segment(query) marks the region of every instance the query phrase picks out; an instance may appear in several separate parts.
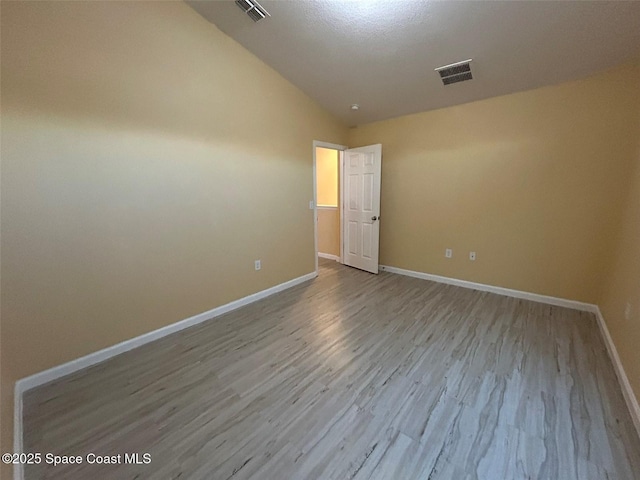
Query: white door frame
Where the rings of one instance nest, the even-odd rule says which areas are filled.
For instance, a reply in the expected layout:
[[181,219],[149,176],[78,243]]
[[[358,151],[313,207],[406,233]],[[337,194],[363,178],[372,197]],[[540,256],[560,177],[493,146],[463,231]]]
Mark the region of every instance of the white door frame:
[[339,187],[340,197],[338,206],[340,221],[340,262],[343,263],[343,244],[342,240],[343,236],[342,208],[343,188],[342,176],[343,174],[343,156],[342,152],[348,148],[347,146],[314,140],[312,145],[313,153],[313,204],[314,226],[314,241],[315,263],[315,272],[319,273],[318,256],[318,231],[317,196],[317,178],[316,149],[317,147],[333,149],[339,151]]

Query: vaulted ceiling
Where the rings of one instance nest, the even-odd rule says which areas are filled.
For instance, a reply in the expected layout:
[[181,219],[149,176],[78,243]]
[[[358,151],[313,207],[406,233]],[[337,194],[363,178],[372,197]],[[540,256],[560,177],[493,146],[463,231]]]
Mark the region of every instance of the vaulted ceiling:
[[[640,1],[591,2],[587,1],[548,2],[530,1],[318,0],[266,0],[259,2],[272,15],[255,23],[232,1],[187,1],[195,10],[349,125],[356,125],[417,112],[449,106],[580,78],[638,57],[640,53]],[[444,86],[434,68],[466,59],[472,59],[473,80]],[[350,110],[350,104],[359,103],[359,111]]]

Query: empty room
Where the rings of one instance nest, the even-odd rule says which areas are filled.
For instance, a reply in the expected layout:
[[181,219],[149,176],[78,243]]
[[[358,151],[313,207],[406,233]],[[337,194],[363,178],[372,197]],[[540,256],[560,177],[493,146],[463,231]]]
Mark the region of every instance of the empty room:
[[640,480],[640,1],[406,1],[400,0],[0,1],[0,475],[2,479],[143,479]]

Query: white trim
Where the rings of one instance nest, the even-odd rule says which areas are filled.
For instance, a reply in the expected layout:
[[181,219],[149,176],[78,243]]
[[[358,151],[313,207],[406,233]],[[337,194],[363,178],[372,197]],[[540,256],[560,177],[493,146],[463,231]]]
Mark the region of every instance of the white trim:
[[453,67],[470,63],[472,62],[472,59],[468,59],[466,60],[465,60],[446,65],[439,67],[438,67],[434,69],[436,72],[440,72],[442,70]]
[[413,277],[456,286],[494,293],[511,297],[519,298],[557,306],[596,313],[597,305],[561,298],[538,294],[501,287],[478,283],[415,271],[408,270],[390,266],[380,265],[380,270],[392,273]]
[[[18,387],[18,381],[15,386],[14,391],[14,424],[13,453],[23,453],[23,426],[22,422],[23,400],[23,390]],[[24,468],[22,463],[13,464],[13,476],[14,480],[23,480],[24,476]]]
[[[202,313],[71,361],[17,381],[14,390],[14,453],[23,453],[23,426],[22,421],[23,393],[31,389],[101,362],[137,347],[198,324],[292,287],[316,277],[318,272],[313,272]],[[597,322],[621,386],[622,392],[636,429],[640,437],[640,406],[631,386],[599,307],[596,305],[472,282],[382,265],[379,270],[393,273],[483,291],[555,305],[562,306],[595,313]],[[22,480],[24,476],[23,466],[18,464],[14,466],[14,480]],[[328,254],[318,253],[319,257],[340,260],[337,256]]]
[[620,385],[621,390],[636,430],[640,438],[640,405],[634,393],[602,314],[597,305],[555,297],[494,286],[414,271],[389,266],[381,265],[379,270],[388,272],[451,285],[499,294],[522,299],[594,313],[596,317],[597,323]]
[[318,252],[318,257],[331,260],[335,260],[336,262],[340,262],[340,257],[336,255]]
[[314,239],[314,251],[315,255],[314,262],[314,266],[316,274],[319,272],[319,267],[317,254],[318,252],[318,225],[317,202],[317,178],[316,155],[316,141],[313,141],[312,154],[312,182],[313,202],[314,206],[313,211]]
[[622,392],[633,422],[639,437],[640,437],[640,405],[634,393],[621,361],[614,343],[600,309],[596,306],[596,317],[599,328],[619,381]]
[[[22,418],[23,394],[29,390],[104,361],[118,355],[156,340],[209,320],[290,288],[317,277],[317,272],[312,272],[307,274],[220,306],[210,310],[111,346],[49,369],[21,379],[16,382],[14,390],[14,453],[23,453],[23,429]],[[22,468],[14,465],[14,479],[19,480],[23,478]]]
[[[312,157],[313,161],[312,166],[313,196],[313,201],[314,207],[313,211],[314,219],[314,237],[315,269],[316,275],[319,271],[318,258],[319,249],[318,251],[318,217],[317,212],[318,208],[317,201],[317,177],[316,154],[316,148],[318,147],[336,150],[339,152],[339,164],[340,162],[339,184],[342,173],[341,163],[343,157],[342,152],[348,148],[347,146],[314,140],[312,143]],[[341,229],[341,239],[342,237],[342,227]]]
[[326,142],[314,140],[313,143],[314,152],[315,152],[315,148],[318,147],[336,150],[341,151],[348,149],[348,146]]
[[337,206],[319,205],[317,205],[317,209],[326,210],[337,210],[338,208]]
[[31,389],[101,362],[132,349],[214,318],[292,287],[316,277],[316,273],[312,272],[275,286],[255,293],[188,318],[130,339],[55,367],[16,381],[16,389],[20,388],[24,392]]

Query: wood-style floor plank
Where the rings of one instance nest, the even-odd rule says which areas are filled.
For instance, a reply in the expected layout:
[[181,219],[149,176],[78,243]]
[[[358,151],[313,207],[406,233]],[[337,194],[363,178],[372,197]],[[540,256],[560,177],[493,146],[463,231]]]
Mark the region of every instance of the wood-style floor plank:
[[319,278],[26,393],[24,401],[24,443],[26,452],[50,452],[60,455],[151,453],[149,465],[129,465],[27,466],[26,479],[430,479],[640,480],[640,444],[592,314],[385,273],[375,276],[322,259]]

